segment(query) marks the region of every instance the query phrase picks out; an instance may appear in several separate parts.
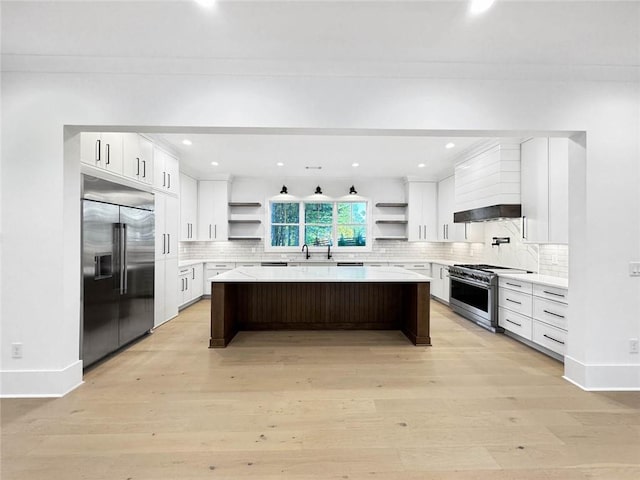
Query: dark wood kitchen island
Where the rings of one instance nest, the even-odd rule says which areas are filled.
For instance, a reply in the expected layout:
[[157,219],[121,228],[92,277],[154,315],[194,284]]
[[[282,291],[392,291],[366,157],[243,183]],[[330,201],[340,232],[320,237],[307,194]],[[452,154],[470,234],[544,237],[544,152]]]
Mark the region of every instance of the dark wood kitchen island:
[[401,330],[413,344],[419,346],[430,345],[430,278],[398,267],[361,267],[306,266],[302,267],[242,267],[211,278],[211,327],[210,348],[225,348],[239,330]]

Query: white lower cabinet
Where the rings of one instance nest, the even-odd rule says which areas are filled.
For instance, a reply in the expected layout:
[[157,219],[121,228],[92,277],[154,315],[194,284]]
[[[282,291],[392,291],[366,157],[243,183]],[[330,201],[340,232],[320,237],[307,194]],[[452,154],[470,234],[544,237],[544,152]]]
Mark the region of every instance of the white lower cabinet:
[[155,261],[155,273],[154,277],[155,281],[154,289],[155,293],[154,298],[154,328],[177,316],[178,312],[178,293],[175,287],[175,280],[178,274],[178,258],[170,258]]
[[177,291],[179,306],[181,308],[200,298],[204,294],[203,272],[203,264],[197,264],[186,267],[179,268]]
[[204,294],[210,297],[211,293],[211,284],[208,279],[235,268],[235,263],[208,263],[205,265],[204,286]]
[[436,298],[448,304],[450,299],[450,287],[448,266],[443,264],[433,263],[431,265],[431,275],[432,279],[431,286],[431,295]]
[[564,357],[566,351],[568,302],[568,289],[504,278],[499,278],[499,325],[507,331],[517,335],[528,344],[546,353],[550,351],[560,357]]

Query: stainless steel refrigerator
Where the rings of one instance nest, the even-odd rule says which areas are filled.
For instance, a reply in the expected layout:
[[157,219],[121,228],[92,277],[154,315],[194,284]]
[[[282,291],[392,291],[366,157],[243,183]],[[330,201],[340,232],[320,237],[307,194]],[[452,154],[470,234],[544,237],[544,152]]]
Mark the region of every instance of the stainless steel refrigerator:
[[150,331],[154,323],[154,236],[155,232],[154,199],[152,194],[84,174],[82,198],[82,301],[81,356],[84,368]]

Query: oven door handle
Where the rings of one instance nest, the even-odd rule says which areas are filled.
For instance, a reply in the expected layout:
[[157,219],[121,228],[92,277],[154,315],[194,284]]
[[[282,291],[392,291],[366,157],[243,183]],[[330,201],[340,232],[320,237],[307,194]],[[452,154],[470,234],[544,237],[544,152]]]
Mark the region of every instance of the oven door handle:
[[490,290],[491,286],[483,283],[478,282],[468,279],[455,276],[450,273],[450,280],[474,286],[481,288],[485,290]]

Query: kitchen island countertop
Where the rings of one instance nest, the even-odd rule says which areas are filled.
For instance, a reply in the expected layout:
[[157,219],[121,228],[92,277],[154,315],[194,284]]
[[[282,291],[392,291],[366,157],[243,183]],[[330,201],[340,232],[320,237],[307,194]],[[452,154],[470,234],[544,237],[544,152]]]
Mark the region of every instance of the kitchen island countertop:
[[430,282],[432,278],[398,267],[365,267],[356,266],[352,267],[322,266],[304,266],[300,267],[240,267],[208,279],[208,281],[216,283],[288,282],[352,282],[365,283],[370,282],[381,283],[423,283]]

